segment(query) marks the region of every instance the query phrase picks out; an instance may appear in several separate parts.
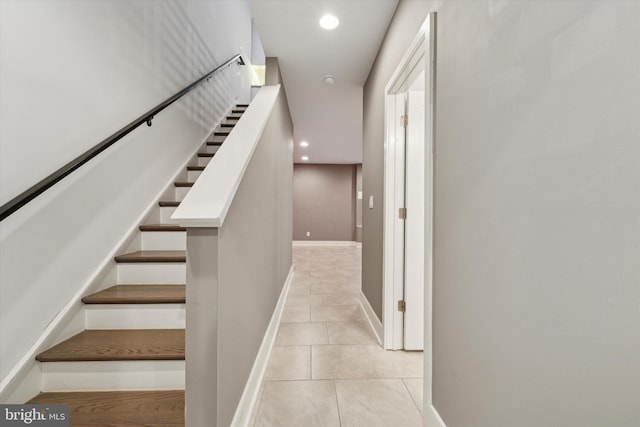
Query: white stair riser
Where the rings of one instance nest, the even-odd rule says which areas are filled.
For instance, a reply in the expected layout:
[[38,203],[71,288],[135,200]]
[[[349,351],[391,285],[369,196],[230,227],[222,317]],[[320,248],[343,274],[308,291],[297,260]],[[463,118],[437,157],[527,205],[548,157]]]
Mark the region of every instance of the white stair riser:
[[175,187],[175,200],[180,201],[182,201],[188,192],[190,191],[191,187]]
[[142,233],[142,250],[186,250],[186,231],[146,231]]
[[173,224],[177,222],[172,220],[171,219],[171,215],[172,216],[176,209],[176,207],[160,207],[160,222],[163,224]]
[[185,329],[186,311],[185,304],[89,304],[85,306],[86,329]]
[[181,360],[168,360],[166,361],[129,361],[87,362],[51,362],[41,363],[42,371],[42,391],[46,392],[59,391],[89,391],[112,390],[179,390],[185,388],[185,362]]
[[212,158],[210,157],[198,157],[197,164],[197,166],[206,166]]
[[221,147],[217,146],[207,145],[206,148],[206,152],[211,153],[216,153],[219,149]]
[[186,279],[186,267],[185,263],[119,263],[117,267],[118,281],[119,284],[184,284]]
[[199,177],[202,173],[202,171],[188,171],[187,176],[187,180],[190,182],[195,182]]

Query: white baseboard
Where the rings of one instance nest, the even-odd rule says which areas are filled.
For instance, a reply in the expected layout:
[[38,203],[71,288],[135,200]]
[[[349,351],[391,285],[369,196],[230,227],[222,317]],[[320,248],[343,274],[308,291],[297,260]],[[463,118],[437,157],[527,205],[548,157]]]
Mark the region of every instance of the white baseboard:
[[360,291],[359,300],[361,307],[364,312],[369,324],[373,331],[380,345],[382,345],[383,327],[382,322],[378,318],[366,297],[362,291]]
[[311,240],[307,241],[305,240],[301,241],[297,240],[292,242],[293,246],[305,247],[308,246],[317,246],[321,247],[326,246],[334,246],[355,247],[358,243],[354,241],[313,241]]
[[433,405],[434,404],[426,404],[424,409],[425,413],[423,419],[425,427],[446,427],[446,425]]
[[30,360],[22,366],[18,376],[14,377],[20,381],[12,381],[7,384],[0,394],[0,403],[5,404],[23,404],[41,392],[42,373],[40,363],[33,359]]
[[249,427],[253,413],[257,408],[258,400],[260,389],[267,365],[278,332],[282,314],[291,283],[293,282],[294,272],[292,265],[271,319],[266,331],[248,379],[232,420],[230,427]]

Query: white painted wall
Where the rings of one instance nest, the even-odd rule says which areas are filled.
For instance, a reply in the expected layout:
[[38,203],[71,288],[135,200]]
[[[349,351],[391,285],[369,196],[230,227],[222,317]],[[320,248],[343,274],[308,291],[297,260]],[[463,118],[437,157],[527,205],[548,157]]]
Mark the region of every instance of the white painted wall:
[[[0,204],[8,200],[236,53],[251,54],[251,15],[246,1],[89,1],[1,1],[0,8]],[[4,378],[85,282],[90,280],[95,270],[188,158],[232,104],[249,101],[249,68],[233,66],[227,69],[208,85],[159,115],[151,128],[142,127],[0,225],[0,378]]]

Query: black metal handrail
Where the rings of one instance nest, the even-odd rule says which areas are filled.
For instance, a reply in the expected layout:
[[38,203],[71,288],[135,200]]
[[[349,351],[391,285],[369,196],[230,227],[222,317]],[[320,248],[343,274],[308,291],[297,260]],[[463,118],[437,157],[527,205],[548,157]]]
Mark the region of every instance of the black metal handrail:
[[0,222],[6,218],[70,174],[146,122],[147,126],[152,126],[152,121],[157,114],[184,96],[209,79],[218,71],[236,62],[241,65],[245,64],[242,55],[238,54],[217,67],[185,88],[142,115],[107,138],[92,148],[77,157],[0,207]]

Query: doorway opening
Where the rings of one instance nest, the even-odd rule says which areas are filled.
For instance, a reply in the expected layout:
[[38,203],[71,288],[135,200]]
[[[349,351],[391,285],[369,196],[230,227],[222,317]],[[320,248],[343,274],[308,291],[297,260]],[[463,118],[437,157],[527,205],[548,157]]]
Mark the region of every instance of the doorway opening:
[[410,45],[387,84],[385,96],[384,237],[383,293],[383,347],[388,350],[424,350],[425,365],[424,374],[425,406],[431,404],[432,360],[432,269],[433,247],[432,229],[433,219],[433,164],[435,61],[435,38],[436,14],[431,13]]

